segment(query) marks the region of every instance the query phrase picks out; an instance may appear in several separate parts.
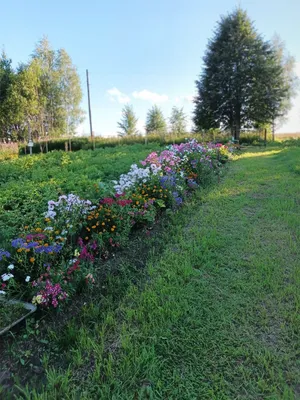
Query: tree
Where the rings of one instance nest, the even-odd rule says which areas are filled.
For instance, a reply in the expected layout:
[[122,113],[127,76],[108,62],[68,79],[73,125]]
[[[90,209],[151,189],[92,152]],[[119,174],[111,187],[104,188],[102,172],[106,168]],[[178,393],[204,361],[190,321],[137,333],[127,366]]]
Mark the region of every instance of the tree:
[[125,105],[122,111],[122,117],[120,122],[118,122],[118,128],[121,130],[118,133],[120,137],[136,135],[139,133],[137,129],[137,125],[138,119],[137,119],[133,110],[133,107],[129,105]]
[[43,116],[44,124],[43,132],[47,131],[53,135],[60,135],[65,133],[74,134],[77,126],[83,121],[84,114],[80,106],[82,98],[82,93],[80,81],[77,71],[68,53],[63,48],[56,51],[52,49],[47,38],[45,37],[37,44],[32,56],[34,60],[38,60],[41,66],[42,73],[41,78],[43,94],[46,100],[45,112]]
[[165,135],[167,131],[167,125],[162,112],[160,108],[155,105],[148,111],[147,115],[146,126],[146,131],[147,135],[152,134],[157,134],[161,136],[161,137],[165,136]]
[[277,57],[278,61],[282,67],[284,72],[284,77],[287,90],[286,96],[284,100],[282,101],[281,106],[277,111],[277,117],[275,114],[272,125],[273,141],[275,137],[275,130],[283,124],[286,120],[286,116],[292,107],[292,99],[297,93],[299,82],[297,75],[295,71],[296,62],[294,57],[293,57],[287,52],[285,44],[281,39],[278,34],[275,34],[272,39],[272,44],[275,50]]
[[186,120],[187,118],[183,111],[183,108],[179,108],[175,106],[172,109],[170,119],[170,129],[173,134],[177,135],[177,136],[185,133],[186,131],[186,127],[187,123]]
[[0,57],[0,139],[8,139],[9,135],[8,136],[9,130],[9,126],[8,115],[9,117],[14,110],[8,110],[6,106],[7,96],[8,98],[9,89],[13,81],[14,77],[14,72],[12,66],[12,60],[8,58],[5,52],[3,51]]
[[213,128],[230,129],[235,139],[239,139],[241,129],[251,128],[256,123],[271,123],[277,114],[287,96],[287,87],[284,77],[284,71],[278,60],[275,50],[269,42],[265,42],[257,33],[244,10],[238,9],[225,17],[221,18],[213,38],[209,43],[204,59],[204,68],[201,77],[196,83],[198,94],[195,100],[194,123],[198,130]]
[[[37,138],[40,136],[41,128],[41,116],[45,107],[46,100],[42,93],[41,80],[41,76],[42,72],[40,64],[37,60],[32,60],[29,64],[19,66],[18,70],[12,83],[9,88],[7,97],[4,106],[8,112],[7,117],[7,121],[10,125],[9,134],[12,140],[24,140],[29,129],[31,130],[33,137]],[[9,110],[13,110],[13,114],[9,114]]]

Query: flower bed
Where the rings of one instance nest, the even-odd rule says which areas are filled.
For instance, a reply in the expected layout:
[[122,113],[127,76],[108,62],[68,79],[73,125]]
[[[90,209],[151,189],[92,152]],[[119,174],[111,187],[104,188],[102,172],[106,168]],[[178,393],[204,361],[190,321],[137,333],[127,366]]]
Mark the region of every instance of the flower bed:
[[228,148],[220,144],[199,144],[195,139],[185,143],[169,146],[159,154],[153,151],[141,164],[141,168],[134,164],[128,173],[120,176],[119,181],[114,181],[109,185],[100,184],[99,191],[101,197],[97,203],[93,203],[89,200],[84,200],[73,194],[63,195],[56,201],[52,200],[48,202],[48,209],[44,214],[44,223],[34,227],[25,226],[17,238],[12,241],[9,249],[0,249],[0,265],[1,281],[0,294],[7,298],[16,296],[32,302],[42,308],[55,308],[71,299],[74,294],[93,284],[95,279],[93,273],[95,263],[108,257],[113,249],[126,245],[132,230],[153,225],[162,210],[179,208],[192,191],[207,184],[215,175],[220,173],[223,164],[228,160],[230,153]]

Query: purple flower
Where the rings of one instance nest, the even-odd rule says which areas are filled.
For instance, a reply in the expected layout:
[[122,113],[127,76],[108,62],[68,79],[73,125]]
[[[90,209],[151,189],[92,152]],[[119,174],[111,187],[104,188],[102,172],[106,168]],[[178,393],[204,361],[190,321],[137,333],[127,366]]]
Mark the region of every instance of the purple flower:
[[26,245],[25,243],[25,247],[31,249],[29,248],[33,248],[39,245],[39,243],[37,242],[31,242]]
[[25,243],[23,239],[22,238],[19,238],[12,240],[11,245],[15,248],[24,246]]
[[5,256],[5,258],[9,258],[11,255],[9,252],[3,249],[0,249],[0,262]]

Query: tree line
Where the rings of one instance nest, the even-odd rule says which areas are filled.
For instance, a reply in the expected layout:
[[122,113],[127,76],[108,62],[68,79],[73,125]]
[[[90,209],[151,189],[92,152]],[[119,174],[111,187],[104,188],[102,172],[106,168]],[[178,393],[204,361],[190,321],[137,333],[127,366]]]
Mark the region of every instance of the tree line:
[[[155,105],[148,111],[147,116],[145,129],[147,135],[154,134],[163,137],[168,133],[171,133],[172,135],[179,136],[183,134],[187,131],[187,117],[182,108],[174,106],[172,109],[170,118],[169,119],[169,127],[161,109],[156,105]],[[137,127],[138,119],[133,109],[133,105],[125,105],[122,111],[122,117],[118,125],[118,135],[121,137],[128,136],[139,135],[140,133]]]
[[21,141],[28,140],[29,135],[32,139],[44,138],[48,135],[59,136],[66,134],[74,134],[77,126],[82,122],[84,113],[80,106],[82,95],[80,80],[76,68],[67,52],[63,49],[55,50],[51,47],[49,41],[44,37],[36,46],[28,62],[22,63],[16,68],[12,68],[12,61],[3,51],[0,57],[0,141]]
[[[295,59],[288,54],[282,41],[276,34],[271,41],[266,41],[257,32],[246,12],[239,8],[228,15],[221,18],[218,24],[213,37],[209,42],[203,59],[204,65],[200,76],[196,83],[196,94],[194,102],[195,106],[193,114],[194,131],[201,132],[216,129],[220,131],[230,131],[233,138],[239,140],[241,131],[246,130],[268,128],[273,130],[273,134],[278,126],[284,122],[287,114],[292,106],[292,99],[295,95],[298,87],[298,81],[295,71]],[[146,134],[156,133],[163,135],[167,133],[167,124],[160,109],[156,105],[148,112],[146,124]],[[137,119],[131,106],[126,106],[123,110],[122,120],[118,124],[121,136],[137,133]],[[170,132],[175,133],[183,133],[186,128],[186,118],[181,108],[173,107],[170,123]]]
[[[196,95],[194,99],[193,128],[197,133],[213,129],[229,131],[235,139],[239,140],[241,131],[245,130],[272,127],[273,131],[283,122],[292,105],[292,99],[296,93],[298,82],[295,72],[295,60],[287,52],[284,44],[278,36],[267,42],[256,30],[253,23],[242,9],[238,8],[231,13],[221,18],[215,30],[214,35],[209,41],[203,60],[202,73],[196,81]],[[16,69],[12,69],[12,62],[3,51],[0,57],[0,140],[26,140],[31,133],[32,138],[44,138],[48,135],[59,136],[66,134],[74,134],[77,126],[82,122],[84,114],[80,106],[82,95],[79,77],[70,57],[64,49],[53,50],[47,39],[43,38],[36,46],[28,63],[19,65]],[[177,135],[183,134],[186,130],[187,118],[182,108],[173,107],[168,125],[160,108],[155,105],[148,111],[146,123],[146,134],[154,133],[163,136],[168,132]],[[134,135],[139,134],[137,124],[138,120],[131,105],[126,105],[122,111],[122,118],[118,126],[120,136]]]

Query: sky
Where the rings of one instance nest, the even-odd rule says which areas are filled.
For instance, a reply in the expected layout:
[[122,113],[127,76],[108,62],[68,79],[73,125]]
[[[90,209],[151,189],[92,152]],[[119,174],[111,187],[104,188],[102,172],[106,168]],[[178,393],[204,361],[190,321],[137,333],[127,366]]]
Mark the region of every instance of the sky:
[[[64,48],[68,52],[77,68],[80,76],[83,90],[82,109],[88,111],[86,80],[86,68],[89,72],[93,130],[96,135],[108,136],[117,134],[117,123],[121,117],[122,109],[126,103],[132,104],[138,118],[140,131],[144,130],[147,111],[155,104],[160,106],[167,119],[174,105],[183,107],[191,123],[191,119],[193,107],[192,100],[195,93],[195,81],[201,72],[203,56],[209,39],[212,35],[220,16],[232,11],[235,7],[240,6],[248,12],[258,31],[268,41],[276,32],[285,43],[288,50],[295,58],[297,72],[300,78],[300,22],[300,0],[215,0],[211,1],[197,0],[62,0],[14,0],[13,2],[3,1],[1,5],[0,45],[12,59],[14,66],[29,59],[37,41],[46,35],[54,49]],[[300,132],[300,95],[294,99],[294,105],[288,116],[287,122],[280,128],[279,132]],[[78,129],[79,134],[89,134],[88,112],[84,123]]]

